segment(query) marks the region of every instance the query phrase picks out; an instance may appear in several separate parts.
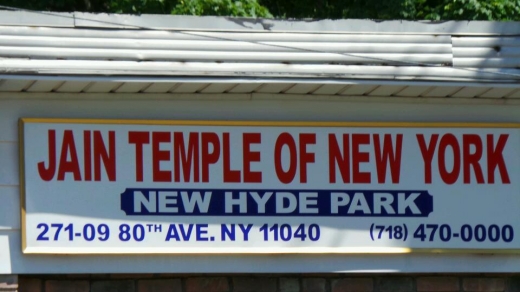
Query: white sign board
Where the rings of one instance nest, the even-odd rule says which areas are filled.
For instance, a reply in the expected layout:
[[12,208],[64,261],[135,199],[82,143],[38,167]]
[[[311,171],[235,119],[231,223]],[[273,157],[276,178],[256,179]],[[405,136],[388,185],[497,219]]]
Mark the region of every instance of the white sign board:
[[517,124],[310,123],[84,120],[22,119],[20,125],[21,157],[23,252],[29,253],[378,253],[421,251],[446,251],[511,252],[520,250],[520,132]]

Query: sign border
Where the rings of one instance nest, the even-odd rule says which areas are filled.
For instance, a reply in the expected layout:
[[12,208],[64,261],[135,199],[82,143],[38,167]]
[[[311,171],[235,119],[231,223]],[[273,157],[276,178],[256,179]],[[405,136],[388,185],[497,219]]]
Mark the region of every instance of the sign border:
[[20,118],[18,122],[19,146],[19,167],[21,230],[21,246],[23,254],[83,255],[180,255],[184,254],[205,255],[219,255],[228,254],[239,255],[286,254],[306,254],[310,255],[325,254],[396,254],[425,253],[500,254],[520,254],[520,249],[462,249],[458,248],[452,249],[395,247],[372,248],[362,247],[334,248],[295,248],[287,251],[283,248],[278,250],[257,248],[219,248],[214,250],[207,248],[201,253],[200,248],[186,249],[179,251],[162,251],[162,249],[150,248],[146,250],[131,251],[135,248],[126,249],[122,248],[116,251],[109,249],[96,248],[95,252],[90,252],[88,248],[80,248],[79,251],[69,252],[60,251],[60,248],[27,248],[26,231],[26,203],[24,128],[27,123],[90,124],[128,125],[220,126],[240,126],[261,127],[265,126],[276,127],[330,127],[385,128],[490,128],[519,129],[520,123],[493,123],[471,122],[335,122],[323,121],[319,122],[305,121],[242,121],[202,120],[157,120],[121,119],[57,118]]

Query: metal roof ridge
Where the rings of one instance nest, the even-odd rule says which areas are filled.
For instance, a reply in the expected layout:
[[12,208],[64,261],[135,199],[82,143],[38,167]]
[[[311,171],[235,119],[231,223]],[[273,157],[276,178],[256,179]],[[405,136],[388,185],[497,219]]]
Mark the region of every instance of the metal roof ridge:
[[438,22],[426,21],[391,20],[345,19],[329,19],[315,20],[311,19],[295,20],[206,16],[167,15],[153,15],[149,14],[137,15],[101,13],[97,14],[78,12],[69,13],[51,12],[13,11],[0,10],[0,25],[11,26],[32,26],[107,29],[145,29],[168,30],[217,31],[256,32],[327,33],[362,34],[415,34],[438,35],[520,35],[520,22],[465,21],[442,21]]

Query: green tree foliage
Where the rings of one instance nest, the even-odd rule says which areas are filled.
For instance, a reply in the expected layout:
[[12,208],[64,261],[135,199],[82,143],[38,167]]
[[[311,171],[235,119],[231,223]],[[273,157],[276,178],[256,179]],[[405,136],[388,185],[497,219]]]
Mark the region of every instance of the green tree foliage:
[[107,12],[117,13],[134,14],[169,14],[175,6],[176,1],[152,0],[101,0],[102,2],[104,1],[108,7]]
[[267,7],[276,16],[284,18],[331,18],[335,19],[346,18],[356,18],[385,19],[398,18],[400,8],[402,0],[262,0],[261,3]]
[[177,3],[177,1],[163,0],[0,0],[0,3],[3,5],[22,8],[35,10],[63,12],[72,11],[95,12],[120,13],[142,14],[146,13],[151,14],[170,14]]
[[181,0],[172,11],[172,14],[185,15],[207,15],[228,16],[251,17],[264,17],[272,18],[273,16],[269,13],[268,9],[261,5],[255,0],[244,0],[240,1],[232,0],[207,0],[203,1],[197,0]]
[[444,20],[520,20],[520,0],[424,0],[414,1],[408,0],[407,3],[412,13],[413,19]]
[[520,0],[0,0],[0,4],[28,9],[54,11],[74,11],[146,14],[170,14],[209,15],[251,17],[302,18],[331,18],[335,19],[344,18],[364,18],[385,20],[392,19],[427,20],[520,20]]
[[99,12],[141,14],[168,14],[205,15],[231,16],[244,17],[262,17],[273,18],[267,8],[261,5],[255,0],[22,0],[0,0],[1,5],[37,10],[65,12],[70,11]]
[[392,19],[427,20],[520,20],[520,0],[262,0],[261,3],[267,7],[275,16],[289,18],[363,18],[387,20]]

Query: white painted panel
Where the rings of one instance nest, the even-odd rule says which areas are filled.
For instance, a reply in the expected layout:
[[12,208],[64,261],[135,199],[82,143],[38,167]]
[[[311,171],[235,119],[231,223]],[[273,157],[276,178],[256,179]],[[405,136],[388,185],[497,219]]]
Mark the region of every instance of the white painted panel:
[[416,62],[432,64],[447,63],[452,62],[452,55],[447,53],[431,54],[382,53],[376,54],[366,53],[344,54],[340,53],[296,51],[298,52],[271,52],[267,51],[255,52],[233,51],[235,52],[182,50],[112,50],[87,48],[89,49],[67,48],[23,47],[4,47],[0,46],[0,56],[10,58],[53,59],[58,59],[62,58],[74,60],[122,60],[145,61],[153,60],[158,61],[170,60],[193,61],[237,61],[242,62],[246,61],[267,62],[335,62],[381,64],[400,64],[403,62]]
[[[374,98],[345,98],[341,100],[317,103],[318,97],[308,95],[315,100],[304,100],[300,98],[261,100],[230,100],[207,98],[198,100],[195,98],[188,100],[156,98],[143,94],[138,97],[134,95],[122,102],[120,95],[97,95],[96,99],[89,98],[85,100],[71,99],[69,95],[58,95],[67,99],[65,103],[63,99],[42,100],[36,99],[16,99],[17,96],[28,96],[21,94],[5,94],[0,96],[7,96],[11,99],[0,99],[0,141],[18,141],[18,121],[19,117],[66,118],[156,119],[249,120],[288,121],[388,121],[459,122],[520,122],[519,104],[489,104],[485,105],[461,103],[454,99],[449,102],[436,102],[431,99],[421,102],[416,99],[396,102],[385,98],[385,102],[374,102]],[[315,110],[318,104],[319,111]]]
[[469,98],[476,97],[490,89],[489,87],[465,87],[451,95],[452,97],[456,97]]
[[11,92],[18,92],[22,90],[26,87],[29,86],[32,81],[28,80],[0,80],[0,91]]
[[229,89],[233,87],[236,84],[230,83],[215,83],[206,87],[202,90],[199,92],[204,93],[221,93],[225,92]]
[[372,96],[388,96],[392,95],[397,92],[398,92],[404,88],[404,86],[390,85],[382,85],[384,86],[379,86],[379,87],[372,91],[367,95]]
[[311,273],[333,272],[352,273],[365,273],[369,272],[380,273],[463,273],[467,272],[478,273],[495,273],[520,272],[520,256],[516,255],[426,254],[390,255],[300,255],[224,256],[169,256],[165,255],[157,256],[57,256],[47,256],[43,255],[33,256],[21,254],[20,232],[16,231],[0,231],[0,274],[45,273],[158,273]]
[[228,91],[228,92],[233,93],[250,93],[262,85],[261,83],[243,83],[237,85]]
[[291,94],[307,94],[318,88],[321,85],[317,84],[297,84],[284,91],[284,93]]
[[342,95],[362,95],[367,93],[371,91],[378,86],[374,85],[354,85],[339,93]]
[[429,86],[409,86],[398,92],[397,96],[413,97],[417,97],[422,95],[423,94],[432,87]]
[[0,142],[0,186],[11,186],[18,185],[19,181],[18,166],[18,143],[14,142]]
[[170,91],[170,92],[181,93],[194,93],[204,88],[209,85],[206,83],[183,83],[171,90]]
[[0,230],[0,274],[8,274],[13,273],[12,268],[12,258],[16,256],[16,252],[11,250],[11,248],[17,248],[13,245],[15,245],[17,238],[19,240],[19,231],[11,231],[13,230],[6,231]]
[[312,42],[308,41],[302,42],[287,41],[269,42],[241,42],[229,40],[210,39],[204,40],[187,40],[149,39],[123,38],[61,37],[50,37],[44,36],[36,37],[5,35],[0,35],[0,46],[13,47],[34,47],[77,48],[113,50],[117,49],[145,51],[150,50],[182,50],[205,51],[210,55],[212,51],[243,52],[247,51],[260,52],[296,52],[304,50],[347,53],[404,53],[417,54],[440,53],[451,54],[451,44],[430,44],[396,43],[378,42],[376,38],[366,42]]
[[479,68],[517,68],[520,64],[520,38],[516,37],[505,37],[493,36],[491,37],[461,37],[453,38],[453,65],[456,67]]
[[0,67],[9,68],[9,72],[13,74],[23,74],[30,70],[45,74],[88,74],[140,76],[206,76],[275,77],[300,77],[339,78],[372,79],[377,78],[394,79],[401,77],[412,78],[416,80],[471,81],[484,79],[488,81],[493,79],[503,82],[517,81],[520,69],[512,68],[491,68],[484,70],[462,70],[451,67],[427,66],[423,67],[411,66],[374,66],[358,65],[340,66],[332,64],[302,63],[286,64],[282,63],[244,62],[187,62],[177,61],[173,62],[159,61],[153,62],[119,61],[79,60],[31,60],[6,58],[0,60]]
[[520,90],[516,90],[516,91],[512,93],[507,96],[509,98],[520,98]]
[[0,230],[9,229],[20,229],[20,196],[18,187],[8,186],[0,186]]
[[114,88],[118,88],[121,84],[122,83],[114,82],[94,82],[91,84],[86,88],[85,88],[84,92],[93,93],[107,93],[114,89]]
[[30,27],[30,28],[34,30],[36,26],[44,26],[67,27],[74,27],[74,13],[59,13],[60,17],[56,17],[53,13],[45,14],[47,13],[35,13],[31,11],[14,11],[2,10],[0,13],[0,17],[2,25],[13,25],[11,26],[26,25]]
[[480,98],[502,98],[506,96],[510,93],[516,89],[513,88],[492,88],[492,89],[479,95]]
[[320,87],[313,92],[311,93],[314,94],[332,95],[336,94],[342,90],[346,86],[343,84],[325,84]]
[[60,85],[63,82],[59,81],[43,80],[39,80],[32,84],[27,90],[29,92],[49,92]]
[[445,97],[449,96],[454,93],[461,89],[461,87],[435,87],[434,89],[430,91],[423,94],[423,96],[428,97]]
[[273,84],[265,84],[256,90],[255,91],[255,92],[262,93],[277,93],[281,92],[286,89],[293,86],[295,84],[285,83],[277,83]]
[[452,37],[453,47],[486,47],[501,46],[505,46],[520,47],[520,38],[516,37],[508,37],[486,36],[471,36],[467,37]]
[[156,82],[151,85],[144,90],[142,91],[145,93],[166,93],[176,85],[175,83],[165,82],[167,83],[161,82]]
[[140,91],[150,85],[150,83],[131,82],[128,82],[124,83],[114,91],[117,93],[135,93]]
[[510,58],[453,58],[453,67],[474,68],[515,68],[520,66],[520,58],[508,57]]
[[90,82],[82,81],[67,81],[55,90],[58,92],[69,93],[78,93],[82,91],[86,86],[90,84]]
[[456,58],[503,58],[520,57],[520,47],[506,47],[494,46],[492,47],[471,47],[469,48],[465,47],[453,48],[453,53]]
[[[130,23],[151,28],[161,28],[156,30],[109,30],[95,29],[87,30],[81,29],[39,28],[31,27],[36,23],[47,27],[48,23],[35,21],[35,13],[25,13],[28,21],[18,12],[0,11],[1,24],[10,24],[9,19],[15,18],[20,26],[15,28],[7,26],[0,27],[0,35],[49,36],[71,37],[69,36],[113,38],[163,39],[190,40],[219,39],[228,38],[244,41],[280,41],[313,42],[398,43],[451,44],[451,37],[445,33],[454,32],[458,34],[470,34],[486,32],[500,34],[510,34],[517,35],[519,25],[513,22],[496,23],[476,22],[470,22],[461,27],[457,22],[428,23],[405,21],[400,20],[380,22],[381,21],[351,19],[347,20],[298,21],[276,20],[269,20],[269,27],[268,32],[255,18],[238,22],[222,17],[207,17],[159,15],[122,15],[114,14],[110,15],[75,13],[75,17],[97,19],[97,21],[88,21],[89,25],[105,27],[111,27],[108,22],[117,23]],[[81,19],[70,21],[69,27],[81,25]],[[191,29],[191,31],[176,31],[180,28]],[[49,16],[50,19],[59,20],[63,18]],[[173,29],[165,32],[165,28]],[[350,32],[348,35],[340,32]],[[403,34],[405,30],[410,34]]]
[[[488,104],[484,105],[454,102],[436,103],[429,99],[423,103],[411,98],[409,102],[397,101],[374,102],[374,98],[365,100],[345,98],[345,101],[333,101],[321,102],[300,100],[243,100],[239,101],[219,100],[172,100],[156,99],[147,95],[122,101],[120,97],[99,95],[97,100],[54,99],[50,100],[24,99],[22,94],[6,94],[10,99],[0,99],[0,141],[17,141],[17,122],[19,117],[33,117],[159,119],[258,120],[355,121],[493,122],[520,122],[519,106],[514,104]],[[173,273],[208,272],[358,272],[366,271],[383,272],[520,272],[520,255],[474,255],[440,254],[386,255],[354,255],[345,256],[331,255],[309,256],[292,255],[276,256],[206,256],[202,257],[182,256],[137,256],[133,257],[73,256],[22,256],[19,231],[0,231],[0,273],[73,273],[148,272],[152,273],[169,272]],[[17,143],[11,143],[9,173],[17,174],[17,160],[11,156],[17,157]],[[2,172],[7,167],[0,163]]]

